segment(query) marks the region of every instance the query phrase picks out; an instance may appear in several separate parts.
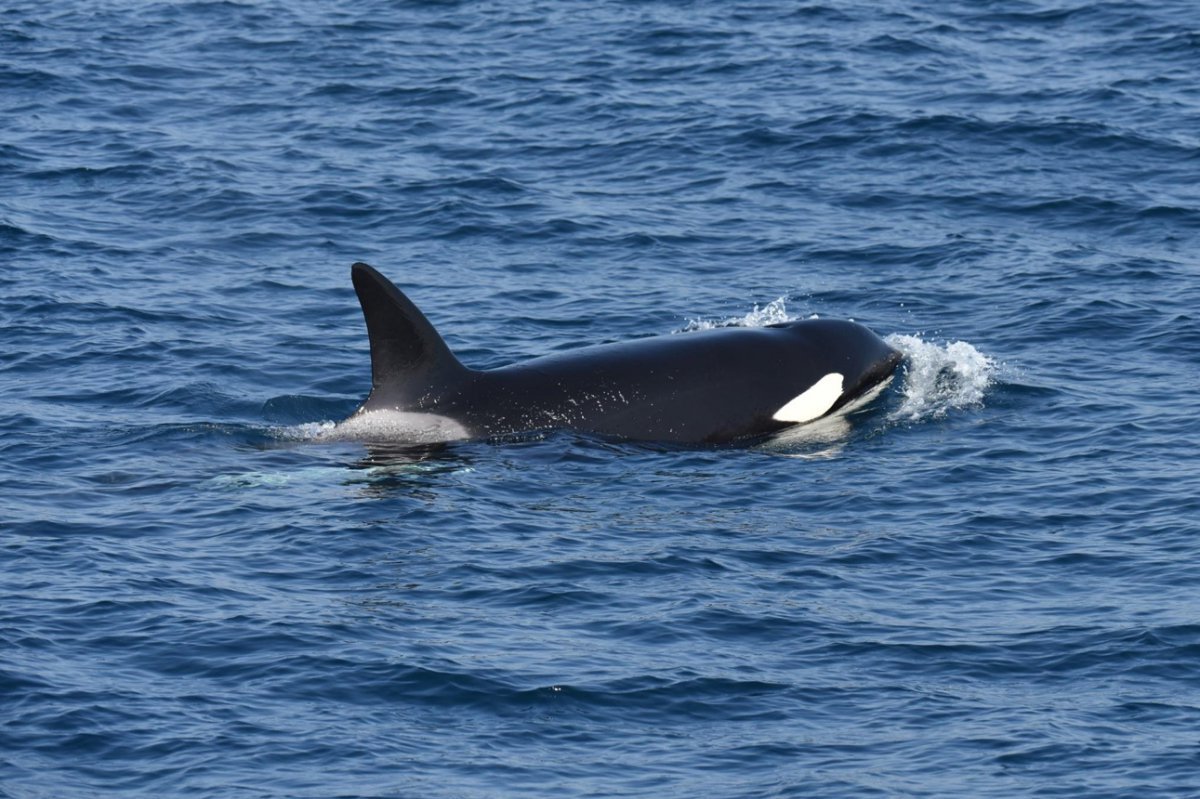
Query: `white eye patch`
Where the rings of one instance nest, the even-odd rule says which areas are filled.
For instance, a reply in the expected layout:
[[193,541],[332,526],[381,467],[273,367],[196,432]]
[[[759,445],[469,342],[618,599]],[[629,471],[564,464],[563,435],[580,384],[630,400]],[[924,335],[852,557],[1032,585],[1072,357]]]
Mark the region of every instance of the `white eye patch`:
[[809,422],[826,414],[842,395],[844,379],[841,373],[830,373],[823,377],[798,396],[791,400],[774,413],[772,418],[776,421],[798,423]]

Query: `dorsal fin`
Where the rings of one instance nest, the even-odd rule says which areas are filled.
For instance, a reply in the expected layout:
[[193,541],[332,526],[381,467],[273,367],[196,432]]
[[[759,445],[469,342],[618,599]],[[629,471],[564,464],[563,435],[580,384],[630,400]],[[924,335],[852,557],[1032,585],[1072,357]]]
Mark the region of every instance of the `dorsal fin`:
[[372,368],[372,392],[363,405],[410,409],[434,402],[470,373],[454,356],[442,338],[418,308],[385,277],[369,265],[359,262],[352,265],[352,280],[362,308],[369,336]]

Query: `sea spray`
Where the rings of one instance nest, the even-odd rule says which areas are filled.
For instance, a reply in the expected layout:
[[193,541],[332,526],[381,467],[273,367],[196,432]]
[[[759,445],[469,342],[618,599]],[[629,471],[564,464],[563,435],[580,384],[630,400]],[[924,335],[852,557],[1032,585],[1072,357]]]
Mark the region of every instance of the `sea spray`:
[[954,410],[981,406],[985,393],[994,380],[997,367],[995,361],[967,342],[957,341],[944,344],[932,343],[914,335],[891,334],[884,340],[905,355],[904,376],[900,386],[901,404],[890,414],[894,421],[915,421],[939,418]]
[[720,320],[690,319],[685,326],[676,332],[685,333],[727,327],[760,327],[793,321],[793,317],[788,314],[786,306],[786,297],[780,297],[760,307],[756,304],[751,311],[740,317],[730,317]]

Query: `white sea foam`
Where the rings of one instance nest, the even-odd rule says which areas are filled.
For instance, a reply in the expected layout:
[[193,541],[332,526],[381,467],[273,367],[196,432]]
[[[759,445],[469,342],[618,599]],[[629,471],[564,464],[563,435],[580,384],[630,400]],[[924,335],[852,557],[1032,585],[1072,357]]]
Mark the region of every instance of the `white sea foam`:
[[323,421],[273,427],[269,431],[276,437],[284,440],[297,441],[307,441],[320,440],[330,434],[336,427],[336,423],[332,421]]
[[355,414],[321,435],[322,440],[392,441],[414,444],[433,444],[469,438],[467,430],[455,420],[436,414],[387,410],[378,410]]
[[950,411],[982,405],[986,391],[994,381],[997,369],[996,362],[967,342],[961,341],[939,344],[927,341],[917,336],[894,334],[885,338],[888,344],[902,352],[906,358],[904,382],[900,389],[902,398],[900,405],[890,414],[894,421],[914,421],[943,417]]
[[780,297],[761,307],[756,304],[751,311],[741,317],[731,317],[721,320],[690,319],[686,325],[677,332],[689,332],[728,327],[760,327],[792,321],[796,318],[788,314],[786,306],[786,297]]
[[310,423],[278,428],[275,432],[281,438],[304,441],[327,442],[345,441],[390,442],[419,445],[461,440],[469,437],[465,428],[454,420],[435,414],[382,410],[356,414],[339,423],[327,422]]

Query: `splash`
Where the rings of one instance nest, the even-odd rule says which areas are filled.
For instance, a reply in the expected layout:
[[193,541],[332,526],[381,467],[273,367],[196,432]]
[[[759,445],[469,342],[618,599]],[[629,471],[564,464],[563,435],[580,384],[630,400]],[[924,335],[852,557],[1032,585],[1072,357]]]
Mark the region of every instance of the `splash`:
[[690,332],[729,327],[759,327],[793,321],[794,317],[788,314],[786,306],[786,297],[780,297],[760,308],[757,303],[750,312],[740,317],[732,317],[716,321],[700,319],[690,319],[686,325],[677,332]]
[[269,429],[270,434],[280,439],[288,441],[316,441],[328,437],[336,427],[336,423],[332,421],[319,421],[281,426],[274,426]]
[[982,405],[985,392],[994,382],[997,366],[994,361],[967,342],[957,341],[941,345],[926,341],[917,336],[893,334],[885,338],[888,344],[901,351],[906,357],[904,382],[900,389],[902,396],[901,404],[890,414],[894,421],[912,421],[944,417],[949,411]]
[[327,422],[309,423],[274,429],[275,434],[286,439],[327,443],[345,441],[379,442],[384,441],[416,445],[432,444],[464,439],[468,437],[467,431],[456,421],[434,414],[394,411],[373,411],[365,413],[357,413],[339,423]]

